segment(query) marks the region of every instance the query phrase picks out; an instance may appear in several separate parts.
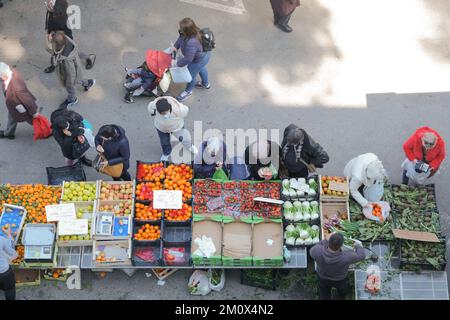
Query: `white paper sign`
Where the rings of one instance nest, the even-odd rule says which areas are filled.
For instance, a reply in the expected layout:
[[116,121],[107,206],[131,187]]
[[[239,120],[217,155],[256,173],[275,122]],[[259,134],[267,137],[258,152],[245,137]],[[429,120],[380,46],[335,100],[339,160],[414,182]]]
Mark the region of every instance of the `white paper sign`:
[[58,224],[58,235],[62,236],[69,235],[87,235],[88,233],[88,220],[86,219],[76,219],[74,220],[67,220],[59,221]]
[[178,190],[154,190],[153,193],[153,209],[181,209],[182,207],[182,191]]
[[76,214],[75,205],[72,203],[66,203],[68,204],[50,205],[46,206],[45,208],[47,221],[51,222],[53,221],[72,220],[76,219]]

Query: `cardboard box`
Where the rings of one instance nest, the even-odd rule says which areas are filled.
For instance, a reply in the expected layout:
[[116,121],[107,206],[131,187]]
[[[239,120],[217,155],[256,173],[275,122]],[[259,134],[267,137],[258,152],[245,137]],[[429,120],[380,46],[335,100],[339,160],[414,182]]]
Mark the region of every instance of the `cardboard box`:
[[235,222],[226,223],[223,227],[223,242],[222,255],[225,257],[236,259],[251,257],[252,251],[252,225],[244,222],[235,221]]
[[321,231],[322,239],[328,239],[329,235],[329,234],[325,232],[323,228],[324,218],[330,218],[334,216],[332,215],[339,214],[341,218],[346,215],[346,220],[350,221],[349,205],[348,202],[320,202],[320,211]]
[[341,185],[340,184],[336,184],[336,190],[343,191],[347,192],[345,196],[341,196],[333,195],[322,194],[323,188],[322,190],[323,185],[322,181],[322,177],[320,174],[319,179],[319,185],[320,201],[323,202],[348,202],[349,198],[349,182],[348,177],[339,177],[341,178],[345,178],[345,183]]
[[278,258],[283,256],[283,225],[279,223],[269,222],[261,222],[253,226],[252,256],[259,259],[267,259]]
[[222,252],[222,238],[223,232],[221,223],[214,221],[206,220],[194,222],[192,232],[192,243],[191,250],[192,254],[198,249],[198,245],[194,242],[196,238],[201,238],[204,236],[211,238],[216,248],[216,252],[212,256],[221,256]]

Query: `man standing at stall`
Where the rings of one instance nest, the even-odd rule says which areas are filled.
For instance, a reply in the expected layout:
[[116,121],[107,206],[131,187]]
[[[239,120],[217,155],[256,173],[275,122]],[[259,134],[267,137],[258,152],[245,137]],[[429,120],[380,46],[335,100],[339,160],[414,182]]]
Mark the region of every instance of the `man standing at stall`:
[[344,239],[343,235],[339,233],[335,233],[330,236],[329,240],[324,240],[310,249],[310,255],[315,261],[317,266],[316,269],[319,285],[319,299],[324,300],[331,300],[331,288],[336,288],[338,292],[338,299],[342,301],[345,297],[349,290],[347,279],[348,270],[351,265],[365,259],[366,255],[364,249],[360,241],[355,241],[354,246],[354,250],[342,250]]
[[9,227],[5,234],[8,237],[0,236],[0,290],[4,291],[6,301],[7,300],[15,300],[16,296],[15,283],[15,277],[14,272],[10,265],[10,261],[14,260],[17,256],[17,254],[11,234],[11,230]]

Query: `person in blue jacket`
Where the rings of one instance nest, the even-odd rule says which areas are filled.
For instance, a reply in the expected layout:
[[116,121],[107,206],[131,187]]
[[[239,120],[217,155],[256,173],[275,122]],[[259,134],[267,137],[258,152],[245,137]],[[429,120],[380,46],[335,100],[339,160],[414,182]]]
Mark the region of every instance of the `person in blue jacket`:
[[207,140],[202,142],[201,146],[197,155],[194,161],[194,169],[195,177],[199,179],[203,179],[212,178],[217,170],[222,169],[227,173],[225,165],[227,158],[226,144],[222,140],[217,137],[212,137]]
[[130,148],[128,139],[125,134],[125,130],[120,126],[110,124],[112,125],[105,125],[100,128],[98,133],[95,138],[95,144],[98,152],[103,153],[108,162],[107,165],[113,166],[123,162],[123,170],[122,175],[118,178],[114,178],[115,181],[131,181],[131,177],[128,171],[130,164]]

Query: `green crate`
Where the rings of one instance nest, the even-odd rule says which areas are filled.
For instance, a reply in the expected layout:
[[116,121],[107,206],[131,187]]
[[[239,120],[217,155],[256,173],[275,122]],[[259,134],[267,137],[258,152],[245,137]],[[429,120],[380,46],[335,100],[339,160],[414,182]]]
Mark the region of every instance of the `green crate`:
[[236,267],[245,266],[252,266],[253,264],[253,257],[247,257],[238,259],[222,256],[222,260],[223,266],[232,266]]
[[281,218],[271,218],[265,219],[261,217],[253,217],[253,223],[256,224],[264,222],[271,222],[278,223],[282,224],[283,223],[283,219]]
[[212,220],[221,223],[223,220],[223,215],[221,214],[195,214],[194,212],[193,217],[194,222],[196,222],[206,220]]
[[262,259],[257,257],[253,257],[253,265],[256,266],[276,267],[283,266],[284,264],[284,260],[283,256],[279,256],[281,257],[277,257],[269,259]]
[[249,224],[253,224],[253,217],[247,217],[236,219],[232,217],[227,216],[223,216],[223,223],[239,222],[241,222]]
[[195,267],[200,266],[222,266],[222,256],[212,256],[209,258],[194,256],[195,255],[191,256],[193,264]]

